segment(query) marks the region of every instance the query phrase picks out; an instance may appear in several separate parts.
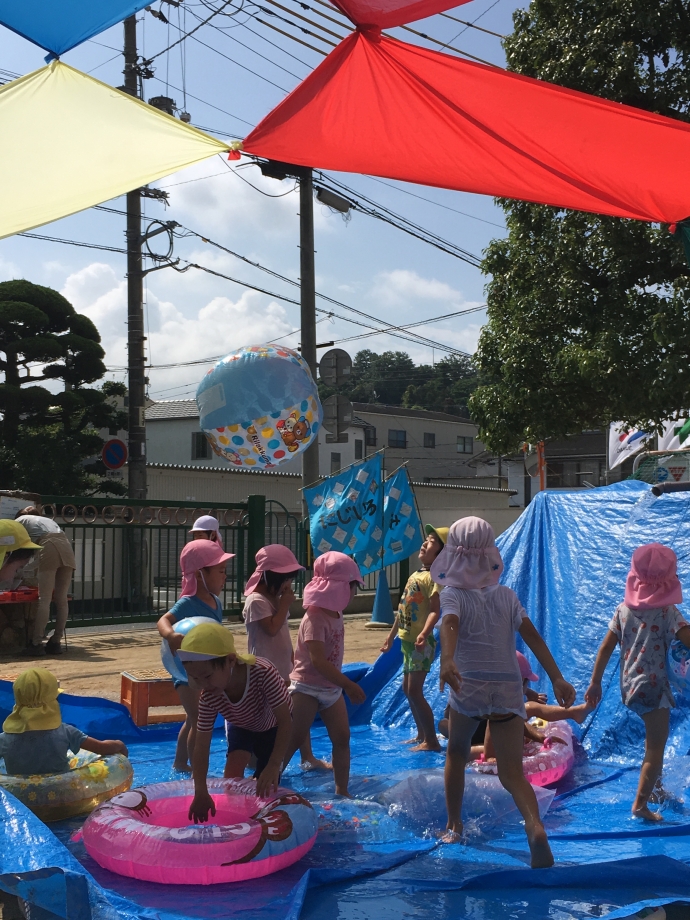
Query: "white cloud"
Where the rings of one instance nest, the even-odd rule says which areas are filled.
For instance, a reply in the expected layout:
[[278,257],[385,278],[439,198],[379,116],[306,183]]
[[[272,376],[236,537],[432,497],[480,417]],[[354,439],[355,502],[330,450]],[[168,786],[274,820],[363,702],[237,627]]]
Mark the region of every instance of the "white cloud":
[[[205,285],[207,277],[192,271],[186,275],[171,275],[175,293],[174,298],[164,299],[150,288],[147,295],[148,335],[146,354],[155,368],[150,374],[152,392],[176,385],[193,384],[204,376],[204,365],[155,370],[156,365],[183,363],[225,354],[245,345],[264,342],[286,334],[293,328],[282,306],[257,292],[245,290],[235,299],[218,293],[219,283],[215,281],[216,293],[209,287],[199,288],[199,280]],[[62,292],[78,310],[91,318],[101,333],[108,368],[123,368],[127,360],[126,337],[127,296],[126,281],[119,280],[111,266],[100,263],[93,263],[66,279]]]
[[24,278],[24,274],[20,268],[12,262],[0,258],[0,281],[5,281]]
[[464,304],[463,296],[460,291],[456,290],[446,283],[433,279],[425,278],[413,271],[401,269],[380,273],[377,277],[373,290],[374,295],[390,305],[400,304],[418,300],[443,302],[453,304]]
[[[174,216],[194,229],[224,241],[230,239],[243,242],[245,252],[248,240],[251,246],[258,246],[260,241],[293,238],[297,244],[299,233],[299,193],[294,180],[288,178],[282,182],[263,176],[258,168],[224,168],[218,158],[196,165],[163,180],[159,186],[168,191]],[[315,229],[325,231],[333,225],[333,215],[316,206],[314,212]]]

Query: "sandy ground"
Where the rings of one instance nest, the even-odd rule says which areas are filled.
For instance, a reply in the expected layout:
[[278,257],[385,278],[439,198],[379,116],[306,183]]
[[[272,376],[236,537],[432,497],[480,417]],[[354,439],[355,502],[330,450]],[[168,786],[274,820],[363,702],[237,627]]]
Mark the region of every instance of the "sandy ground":
[[[107,631],[84,631],[68,629],[68,650],[59,657],[36,659],[20,659],[16,657],[0,656],[0,679],[12,679],[25,668],[38,665],[49,668],[58,678],[62,689],[73,694],[105,697],[120,702],[120,676],[123,671],[156,671],[160,669],[160,638],[154,626],[146,629]],[[364,628],[370,618],[368,614],[345,617],[345,662],[362,661],[372,663],[379,654],[379,649],[387,634],[386,630]],[[233,624],[231,628],[235,636],[236,648],[246,652],[247,642],[243,624]],[[290,625],[294,645],[300,621],[294,621]]]

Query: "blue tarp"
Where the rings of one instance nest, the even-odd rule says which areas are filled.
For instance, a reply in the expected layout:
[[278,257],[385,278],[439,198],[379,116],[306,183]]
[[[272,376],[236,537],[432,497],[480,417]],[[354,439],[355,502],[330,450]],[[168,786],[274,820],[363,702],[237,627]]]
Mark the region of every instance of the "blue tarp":
[[[620,705],[614,661],[607,675],[608,686],[602,706],[580,733],[583,739],[573,772],[560,784],[545,820],[558,866],[549,870],[531,871],[523,828],[514,812],[493,808],[499,795],[471,780],[467,797],[467,845],[439,846],[434,833],[443,823],[442,755],[412,753],[401,742],[410,735],[413,726],[401,691],[400,651],[397,646],[371,669],[355,666],[351,673],[369,693],[367,704],[352,712],[352,801],[334,799],[329,775],[303,773],[291,765],[283,781],[305,793],[320,812],[320,833],[313,851],[296,866],[258,882],[196,888],[163,886],[126,879],[100,869],[70,837],[79,820],[46,827],[9,795],[0,802],[0,888],[19,894],[60,917],[177,920],[196,918],[270,920],[398,920],[403,917],[419,920],[511,920],[518,917],[575,920],[594,916],[625,917],[647,904],[690,900],[690,809],[684,804],[690,782],[689,740],[683,699],[675,712],[664,785],[673,795],[663,807],[664,824],[648,826],[632,818],[630,811],[642,749],[642,727]],[[632,550],[643,541],[658,540],[677,549],[682,580],[687,586],[690,561],[690,493],[652,498],[647,485],[627,484],[583,492],[540,494],[500,542],[506,564],[504,581],[514,587],[581,697],[587,684],[593,660],[611,613],[620,600]],[[82,707],[77,697],[61,697],[66,719],[103,736],[98,727],[118,728],[129,744],[137,785],[177,778],[170,770],[175,742],[170,729],[137,730],[118,704],[90,700]],[[438,717],[446,704],[438,689],[438,662],[428,681],[429,698]],[[220,774],[225,749],[221,733],[213,740],[211,770]],[[316,754],[328,754],[328,740],[322,726],[313,730]],[[9,706],[8,685],[0,685],[0,710]]]
[[105,30],[144,8],[149,0],[70,0],[66,3],[53,0],[0,0],[0,23],[54,55],[58,56]]

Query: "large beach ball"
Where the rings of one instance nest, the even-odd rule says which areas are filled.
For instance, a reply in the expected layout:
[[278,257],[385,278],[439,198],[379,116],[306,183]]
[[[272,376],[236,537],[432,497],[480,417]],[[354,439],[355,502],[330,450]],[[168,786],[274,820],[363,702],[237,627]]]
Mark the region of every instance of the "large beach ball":
[[[179,658],[173,654],[168,644],[167,640],[163,639],[161,643],[161,648],[160,652],[162,664],[174,680],[179,680],[185,683],[188,681],[187,675],[183,665]],[[206,623],[217,623],[217,620],[209,617],[199,616],[194,616],[183,619],[174,624],[174,632],[184,636],[194,627]]]
[[673,688],[688,696],[690,695],[690,650],[683,643],[678,640],[674,640],[670,645],[667,659],[668,677]]
[[322,422],[322,411],[316,384],[306,363],[299,353],[281,346],[269,344],[244,347],[222,359],[207,374],[199,385],[196,397],[200,415],[200,424],[215,453],[239,467],[256,468],[272,468],[292,458],[312,443]]

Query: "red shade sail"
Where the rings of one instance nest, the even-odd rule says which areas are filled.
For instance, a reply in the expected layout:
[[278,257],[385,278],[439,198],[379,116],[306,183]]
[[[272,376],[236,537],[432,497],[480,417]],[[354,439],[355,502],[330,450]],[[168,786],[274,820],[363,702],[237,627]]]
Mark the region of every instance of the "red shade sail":
[[375,25],[381,28],[390,28],[428,17],[468,2],[468,0],[423,0],[332,0],[333,4],[339,8],[351,21],[358,25]]
[[428,185],[655,222],[677,222],[690,214],[690,125],[630,107],[481,64],[477,64],[380,36],[374,28],[350,34],[304,81],[255,128],[243,143],[249,153],[298,165],[379,176]]

